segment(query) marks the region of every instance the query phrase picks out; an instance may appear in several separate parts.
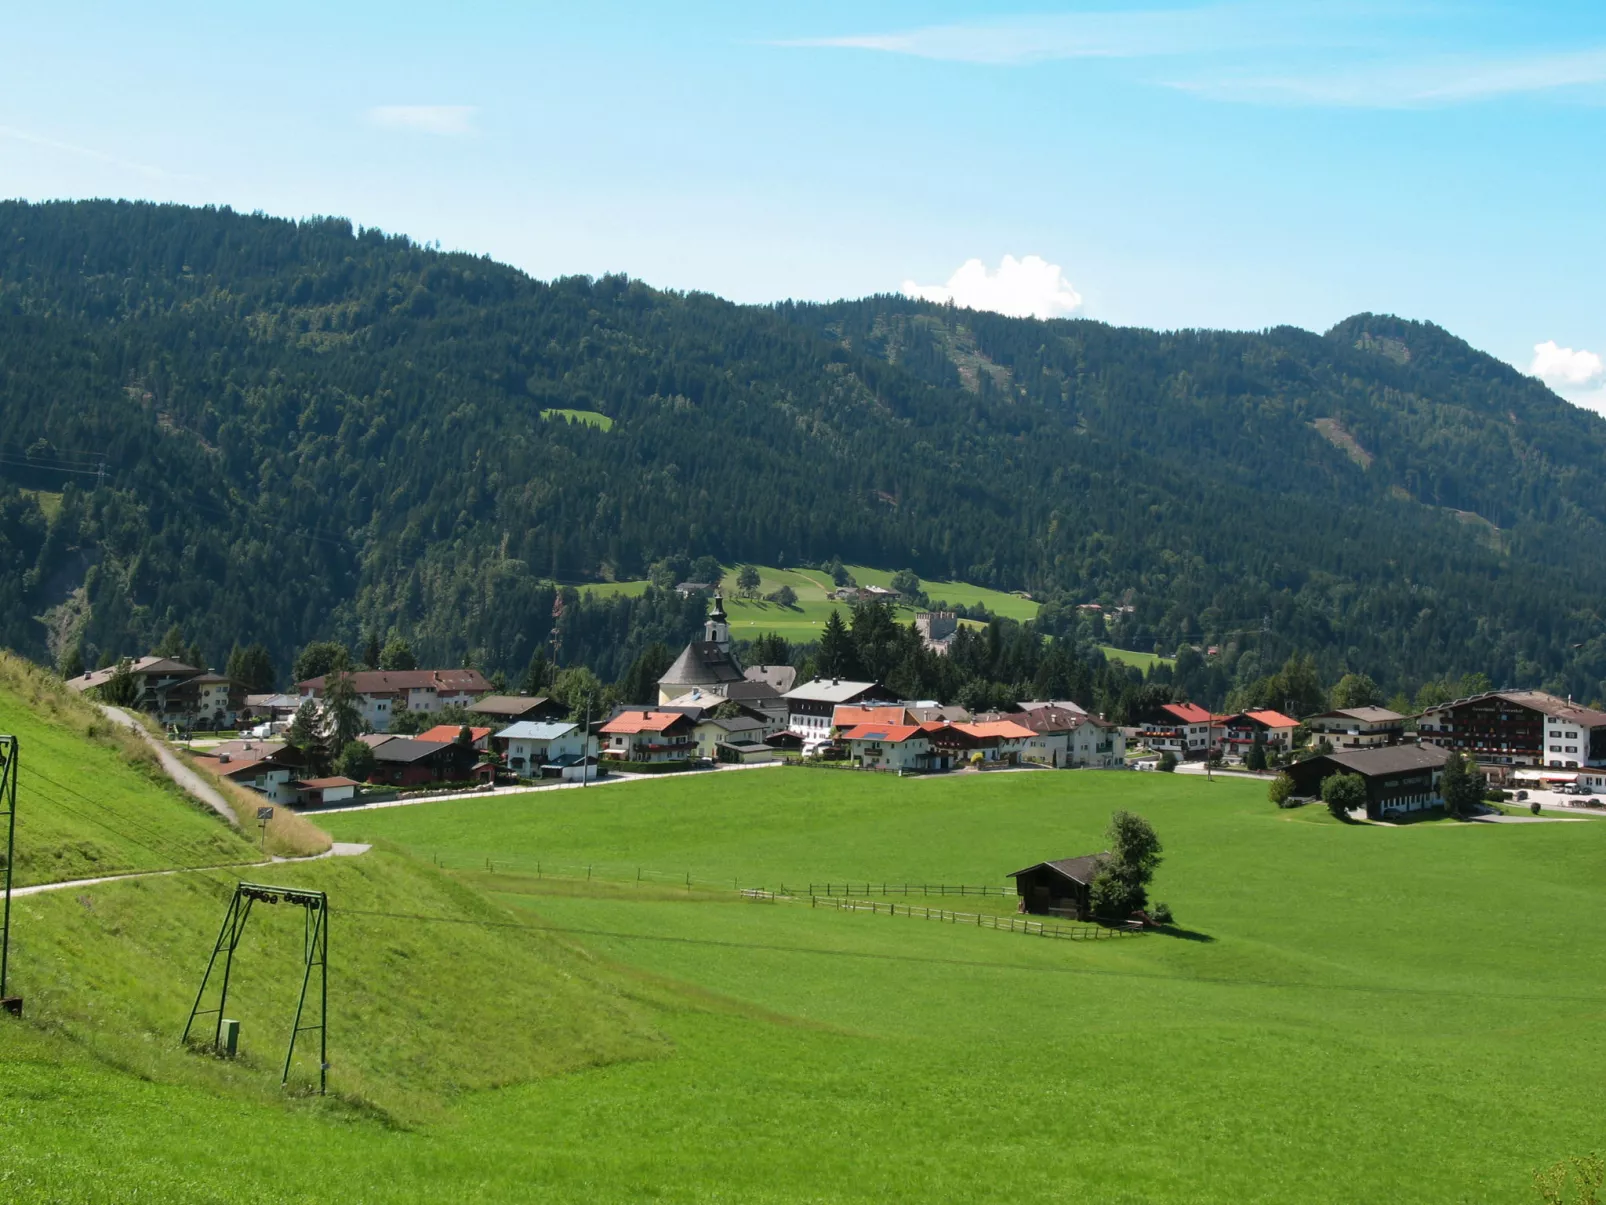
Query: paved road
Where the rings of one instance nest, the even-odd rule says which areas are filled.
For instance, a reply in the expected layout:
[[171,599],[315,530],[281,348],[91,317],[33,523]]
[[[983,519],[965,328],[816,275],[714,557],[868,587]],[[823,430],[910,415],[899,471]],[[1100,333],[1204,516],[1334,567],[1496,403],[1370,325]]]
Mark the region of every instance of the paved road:
[[354,857],[365,853],[372,847],[367,844],[335,842],[330,849],[318,854],[301,857],[285,857],[275,856],[261,862],[226,863],[213,866],[138,872],[40,884],[14,888],[11,895],[18,897],[73,888],[128,880],[161,877],[211,870],[268,866],[282,863],[307,861],[333,857]]
[[228,800],[196,772],[184,763],[132,716],[120,708],[102,704],[101,709],[112,721],[135,732],[153,749],[164,769],[175,782],[190,795],[208,806],[237,827],[239,820]]

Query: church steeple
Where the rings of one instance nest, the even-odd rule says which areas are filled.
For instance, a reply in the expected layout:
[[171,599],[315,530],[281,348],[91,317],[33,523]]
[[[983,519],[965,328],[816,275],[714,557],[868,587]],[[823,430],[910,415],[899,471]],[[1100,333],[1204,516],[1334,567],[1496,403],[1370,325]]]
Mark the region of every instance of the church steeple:
[[727,649],[730,642],[728,621],[720,593],[716,590],[713,594],[707,620],[705,624],[705,641],[717,645],[722,649]]

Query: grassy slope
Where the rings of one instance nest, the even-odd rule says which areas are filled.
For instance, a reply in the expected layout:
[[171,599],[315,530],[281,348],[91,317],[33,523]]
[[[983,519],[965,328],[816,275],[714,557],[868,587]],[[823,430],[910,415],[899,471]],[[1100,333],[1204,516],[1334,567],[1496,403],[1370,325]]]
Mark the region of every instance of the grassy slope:
[[[1256,783],[1084,772],[902,781],[800,770],[762,770],[504,800],[446,803],[328,817],[340,838],[389,837],[460,867],[498,858],[500,874],[465,874],[518,912],[623,965],[676,1052],[464,1097],[440,1123],[412,1135],[261,1106],[239,1092],[208,1110],[200,1081],[166,1087],[108,1074],[31,1034],[0,1067],[0,1110],[26,1113],[28,1137],[7,1160],[39,1182],[105,1184],[104,1200],[182,1175],[191,1198],[361,1200],[978,1200],[1053,1194],[1074,1201],[1519,1201],[1531,1167],[1596,1145],[1597,1084],[1606,1062],[1598,1018],[1606,959],[1606,888],[1598,874],[1606,825],[1342,827],[1316,811],[1275,812]],[[1126,805],[1151,817],[1169,846],[1157,887],[1200,936],[1076,944],[634,884],[634,866],[716,882],[844,877],[993,882],[1027,860],[1096,848],[1110,809]],[[476,1024],[509,1041],[505,1002],[533,975],[450,960],[411,977],[488,999]],[[358,983],[415,929],[370,935],[354,916],[336,931]],[[356,1058],[379,1076],[419,1043],[409,1035],[372,1057],[336,1044],[337,1076]],[[540,862],[591,863],[626,883],[507,873]],[[477,905],[425,872],[418,912]],[[56,896],[61,928],[93,913]],[[100,1135],[91,1157],[76,1135],[88,1124]],[[391,1032],[346,1021],[348,1039]],[[310,875],[348,872],[328,861],[297,868]],[[450,1015],[435,1010],[413,1027],[425,1032]],[[85,1001],[127,993],[107,983]]]
[[8,654],[0,653],[0,731],[18,736],[22,770],[18,800],[16,882],[20,885],[128,871],[251,860],[258,856],[254,847],[175,787],[136,737],[117,728],[49,675]]

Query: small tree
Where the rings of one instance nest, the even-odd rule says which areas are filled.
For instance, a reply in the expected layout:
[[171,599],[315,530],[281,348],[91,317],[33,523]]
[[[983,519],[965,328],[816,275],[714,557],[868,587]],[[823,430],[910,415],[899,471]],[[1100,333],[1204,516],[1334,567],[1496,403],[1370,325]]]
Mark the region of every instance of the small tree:
[[1147,886],[1160,862],[1163,848],[1152,826],[1140,816],[1122,810],[1113,814],[1106,836],[1111,848],[1101,858],[1090,891],[1090,906],[1096,915],[1113,919],[1124,918],[1147,904]]
[[379,655],[379,668],[388,671],[409,671],[417,668],[417,660],[407,641],[399,637],[394,637],[385,644]]
[[1445,764],[1440,785],[1440,792],[1451,815],[1461,818],[1473,815],[1478,811],[1484,791],[1485,777],[1470,760],[1453,751]]
[[741,567],[737,576],[737,585],[739,593],[745,597],[752,597],[760,587],[761,581],[761,575],[755,566],[748,564]]
[[331,641],[312,642],[303,649],[294,661],[293,676],[297,683],[324,676],[337,669],[346,669],[350,662],[350,654],[344,645]]
[[1263,772],[1267,767],[1267,756],[1264,732],[1257,725],[1251,747],[1246,756],[1245,764],[1247,769],[1253,772]]
[[785,608],[789,609],[795,606],[797,601],[797,595],[791,586],[783,584],[778,589],[767,596],[767,600]]
[[917,575],[911,570],[906,569],[895,572],[891,579],[891,587],[901,595],[912,597],[920,593],[921,582]]
[[1178,763],[1175,755],[1171,750],[1166,750],[1161,753],[1156,766],[1158,771],[1170,773],[1175,771]]
[[1293,794],[1295,784],[1289,775],[1283,773],[1276,776],[1269,785],[1268,792],[1268,800],[1279,808],[1285,808]]
[[343,747],[334,767],[338,774],[357,781],[366,781],[373,770],[375,762],[372,748],[367,744],[359,740],[349,742]]
[[237,646],[231,651],[226,666],[226,675],[241,686],[247,693],[263,693],[273,690],[275,675],[271,658],[265,646],[259,642],[242,648]]
[[299,707],[286,734],[286,743],[302,754],[306,760],[310,771],[315,774],[322,773],[328,766],[328,754],[318,702],[308,697]]
[[132,661],[125,656],[119,660],[113,673],[98,689],[99,699],[109,705],[123,707],[131,706],[137,697],[138,689],[132,673]]
[[351,675],[342,670],[331,673],[326,680],[323,701],[323,729],[329,740],[329,748],[342,749],[359,735],[364,725],[358,695]]
[[83,674],[85,669],[81,645],[75,641],[61,655],[59,667],[60,676],[64,679],[73,679]]
[[1321,797],[1331,814],[1341,820],[1348,820],[1350,811],[1359,808],[1365,809],[1367,801],[1366,781],[1358,774],[1338,773],[1330,776],[1322,781]]

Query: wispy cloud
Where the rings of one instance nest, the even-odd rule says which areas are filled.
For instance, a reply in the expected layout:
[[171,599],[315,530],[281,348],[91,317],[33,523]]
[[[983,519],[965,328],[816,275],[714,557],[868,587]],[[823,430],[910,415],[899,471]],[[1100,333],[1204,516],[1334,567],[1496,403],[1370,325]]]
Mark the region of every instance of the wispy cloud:
[[34,134],[28,131],[8,126],[0,126],[0,137],[66,153],[116,167],[155,180],[195,179],[195,177],[173,172],[151,165],[129,160],[98,150]]
[[1413,5],[1386,7],[1374,0],[1342,0],[1321,4],[1248,0],[1238,3],[1134,11],[1062,13],[926,26],[910,30],[794,39],[778,45],[882,53],[940,61],[997,66],[1020,66],[1072,60],[1163,60],[1173,64],[1166,77],[1146,81],[1214,100],[1264,104],[1386,108],[1446,106],[1520,94],[1606,89],[1606,45],[1561,51],[1512,43],[1510,51],[1452,50],[1460,30],[1450,24],[1451,10]]
[[1601,87],[1606,84],[1606,47],[1568,53],[1519,56],[1503,58],[1439,57],[1412,62],[1362,63],[1298,74],[1224,74],[1169,82],[1170,86],[1214,99],[1255,103],[1285,103],[1362,108],[1405,108],[1442,106],[1514,95]]
[[1067,315],[1081,306],[1082,299],[1058,265],[1050,264],[1039,256],[1028,255],[1018,260],[1013,255],[1005,255],[996,271],[990,271],[980,259],[967,260],[944,285],[921,285],[913,281],[905,281],[901,289],[905,295],[939,303],[950,303],[963,308],[990,311],[1014,317],[1052,318]]
[[370,123],[384,128],[405,130],[443,136],[463,136],[477,133],[472,120],[478,108],[467,105],[382,105],[369,108],[366,115]]

